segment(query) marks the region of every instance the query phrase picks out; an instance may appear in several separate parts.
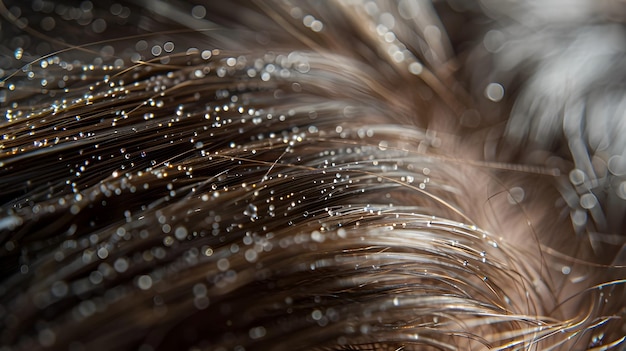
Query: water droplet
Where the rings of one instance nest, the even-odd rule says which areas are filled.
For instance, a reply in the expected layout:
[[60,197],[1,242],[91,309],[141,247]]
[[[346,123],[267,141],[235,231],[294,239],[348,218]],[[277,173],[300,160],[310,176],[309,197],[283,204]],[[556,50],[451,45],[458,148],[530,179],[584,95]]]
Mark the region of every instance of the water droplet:
[[502,47],[505,42],[505,35],[501,31],[495,30],[489,30],[485,35],[483,40],[483,44],[488,51],[492,53],[498,52]]
[[346,238],[346,234],[347,234],[345,229],[341,228],[340,227],[337,231],[337,235],[341,238]]
[[313,231],[311,234],[311,239],[316,242],[322,242],[326,239],[325,238],[324,234],[323,234],[318,231]]
[[38,339],[40,344],[44,347],[49,347],[53,346],[56,340],[56,336],[54,332],[50,329],[46,328],[46,329],[41,330],[38,335]]
[[22,59],[23,53],[23,49],[20,47],[15,50],[14,55],[15,59],[20,60]]
[[608,163],[608,168],[609,170],[613,175],[620,176],[626,175],[626,158],[622,156],[618,155],[614,155],[609,158]]
[[410,73],[417,76],[418,75],[420,75],[423,71],[423,66],[421,63],[417,62],[412,62],[408,67]]
[[260,326],[252,328],[249,331],[249,335],[251,339],[258,339],[264,337],[266,334],[266,330],[263,326]]
[[173,51],[175,47],[174,43],[170,42],[166,42],[163,46],[163,49],[167,52],[169,53]]
[[153,56],[157,56],[161,55],[162,51],[162,49],[159,45],[155,45],[151,48],[151,52]]
[[230,267],[230,263],[227,258],[222,258],[217,262],[217,266],[220,271],[226,271]]
[[571,183],[575,186],[578,186],[584,183],[585,179],[585,174],[582,170],[578,169],[573,169],[569,174],[569,179]]
[[94,33],[101,33],[105,31],[107,26],[107,24],[105,20],[100,18],[93,21],[91,26]]
[[51,291],[54,296],[60,298],[65,296],[68,292],[68,287],[66,283],[62,281],[57,281],[52,284]]
[[97,255],[100,259],[104,259],[108,257],[109,253],[107,249],[104,246],[97,251]]
[[311,314],[312,319],[317,321],[321,319],[323,316],[322,312],[321,311],[316,309]]
[[127,270],[129,266],[128,261],[126,258],[118,258],[114,263],[114,269],[119,273],[123,273]]
[[187,238],[188,233],[187,228],[183,227],[184,226],[180,226],[176,228],[175,232],[175,236],[177,239],[182,241],[183,240]]
[[368,324],[364,324],[360,326],[360,332],[363,334],[368,334],[370,330],[370,326]]
[[581,196],[580,201],[579,201],[582,208],[586,209],[590,209],[596,206],[597,202],[597,199],[594,194],[590,193],[586,193]]
[[571,218],[574,225],[578,227],[580,227],[584,226],[587,222],[587,214],[585,211],[581,210],[576,210],[571,214]]
[[192,13],[191,11],[192,16],[196,19],[203,19],[206,15],[206,9],[204,6],[200,5],[197,5],[192,8]]
[[490,100],[494,102],[499,102],[504,96],[504,89],[502,85],[498,83],[491,83],[489,84],[488,84],[485,90],[485,96]]
[[206,296],[207,292],[206,284],[198,283],[193,286],[193,295],[197,297]]
[[153,283],[152,280],[152,278],[148,275],[141,275],[137,280],[137,284],[139,288],[143,290],[147,290],[151,288]]
[[248,249],[247,251],[246,249],[244,256],[247,261],[252,263],[256,261],[258,256],[257,252],[253,249]]
[[311,24],[310,29],[315,32],[320,32],[323,28],[323,24],[322,22],[318,20],[314,20]]
[[209,298],[205,296],[201,296],[199,297],[195,297],[194,300],[194,305],[198,310],[202,310],[206,309],[209,305]]
[[513,205],[521,203],[524,199],[525,195],[525,192],[523,188],[519,187],[514,187],[508,190],[507,199],[509,203]]
[[253,204],[248,204],[246,210],[244,210],[243,214],[249,217],[253,220],[258,219],[258,207]]

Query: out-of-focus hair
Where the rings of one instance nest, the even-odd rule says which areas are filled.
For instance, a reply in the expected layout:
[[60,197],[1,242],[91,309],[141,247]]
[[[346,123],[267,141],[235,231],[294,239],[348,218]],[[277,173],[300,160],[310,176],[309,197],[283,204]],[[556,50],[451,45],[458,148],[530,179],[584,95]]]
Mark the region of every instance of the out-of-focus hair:
[[198,2],[133,0],[110,3],[33,0],[0,3],[0,233],[0,346],[1,351],[42,349],[233,350],[603,350],[623,347],[625,336],[625,301],[626,125],[624,117],[624,6],[614,1],[306,1]]

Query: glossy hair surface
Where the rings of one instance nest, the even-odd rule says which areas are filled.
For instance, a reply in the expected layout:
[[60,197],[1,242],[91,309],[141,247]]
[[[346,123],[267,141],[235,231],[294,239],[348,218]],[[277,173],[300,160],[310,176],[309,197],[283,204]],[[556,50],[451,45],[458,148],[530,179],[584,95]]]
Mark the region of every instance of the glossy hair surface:
[[0,341],[0,350],[66,349],[211,350],[620,350],[625,338],[625,263],[626,163],[623,112],[624,7],[609,1],[452,1],[279,1],[187,2],[183,1],[35,2],[6,1],[1,5],[0,168]]

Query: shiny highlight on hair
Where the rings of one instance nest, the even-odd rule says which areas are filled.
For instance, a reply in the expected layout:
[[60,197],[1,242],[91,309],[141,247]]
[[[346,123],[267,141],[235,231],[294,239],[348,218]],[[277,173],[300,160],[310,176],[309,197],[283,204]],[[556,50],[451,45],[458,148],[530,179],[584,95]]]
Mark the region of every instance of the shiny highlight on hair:
[[[547,44],[557,36],[547,24],[528,56],[539,62],[527,65],[507,58],[518,35],[509,19],[534,17],[534,0],[516,7],[506,2],[269,1],[202,3],[155,1],[123,1],[113,4],[35,1],[27,3],[5,1],[1,6],[1,49],[12,54],[1,59],[0,122],[0,338],[0,350],[66,349],[211,350],[601,350],[622,348],[626,331],[624,221],[626,191],[620,146],[625,137],[614,134],[599,142],[596,127],[570,118],[570,102],[596,101],[592,92],[560,91],[571,80]],[[608,96],[620,90],[595,67],[589,80],[606,86]],[[576,13],[574,26],[584,28],[600,17]],[[554,90],[537,92],[546,74]],[[620,120],[608,118],[605,122],[621,129]],[[532,98],[541,93],[547,103]]]

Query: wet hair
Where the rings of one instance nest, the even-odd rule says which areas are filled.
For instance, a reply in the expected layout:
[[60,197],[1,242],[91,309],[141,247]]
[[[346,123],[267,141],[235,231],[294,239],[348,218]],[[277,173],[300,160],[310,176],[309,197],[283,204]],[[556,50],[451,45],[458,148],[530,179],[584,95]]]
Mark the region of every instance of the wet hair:
[[111,4],[94,1],[14,1],[0,3],[0,113],[0,330],[0,350],[188,349],[193,350],[603,350],[623,347],[625,337],[626,171],[624,107],[624,6],[610,1],[397,1],[254,1],[250,2],[120,1]]

